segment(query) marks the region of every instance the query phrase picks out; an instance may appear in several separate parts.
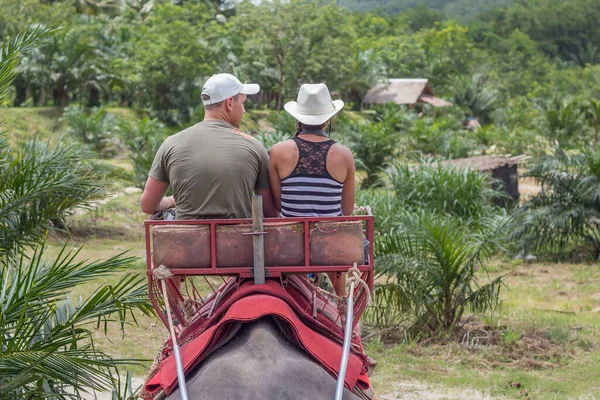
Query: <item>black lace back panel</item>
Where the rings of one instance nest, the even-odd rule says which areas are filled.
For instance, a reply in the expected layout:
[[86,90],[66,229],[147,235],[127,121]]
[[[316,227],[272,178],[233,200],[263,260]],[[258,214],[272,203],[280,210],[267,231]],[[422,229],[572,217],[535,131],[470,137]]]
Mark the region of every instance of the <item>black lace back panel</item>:
[[341,215],[341,195],[343,184],[334,179],[327,170],[326,163],[328,152],[335,141],[331,140],[323,142],[312,142],[296,137],[293,139],[299,149],[299,158],[295,169],[289,176],[282,180],[282,216],[287,217],[320,216],[336,216]]

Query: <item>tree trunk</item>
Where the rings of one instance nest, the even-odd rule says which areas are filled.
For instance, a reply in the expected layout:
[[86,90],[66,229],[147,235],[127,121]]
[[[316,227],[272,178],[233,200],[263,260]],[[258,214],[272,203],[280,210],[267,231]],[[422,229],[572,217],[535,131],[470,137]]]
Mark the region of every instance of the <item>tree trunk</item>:
[[40,88],[39,106],[43,106],[42,107],[47,105],[47,97],[46,90],[45,86],[42,85]]
[[97,88],[93,87],[90,88],[89,96],[88,107],[98,107],[101,105],[100,96],[100,92]]
[[279,72],[278,89],[277,106],[277,110],[280,112],[283,106],[283,89],[285,82],[285,54],[279,54],[276,56],[279,66]]
[[27,98],[27,86],[23,78],[19,75],[18,74],[14,81],[15,91],[16,92],[15,96],[14,105],[17,106],[21,105]]

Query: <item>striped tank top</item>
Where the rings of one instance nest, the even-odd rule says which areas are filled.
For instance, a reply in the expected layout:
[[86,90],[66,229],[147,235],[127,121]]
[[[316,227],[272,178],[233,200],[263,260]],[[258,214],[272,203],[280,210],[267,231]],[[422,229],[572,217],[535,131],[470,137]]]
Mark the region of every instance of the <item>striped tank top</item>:
[[304,140],[299,137],[293,137],[299,151],[299,156],[297,164],[293,172],[281,181],[282,190],[281,197],[281,217],[303,217],[338,216],[342,214],[341,207],[341,196],[343,184],[332,177],[327,170],[326,165],[327,155],[332,145],[337,142],[331,140],[320,142],[312,142]]

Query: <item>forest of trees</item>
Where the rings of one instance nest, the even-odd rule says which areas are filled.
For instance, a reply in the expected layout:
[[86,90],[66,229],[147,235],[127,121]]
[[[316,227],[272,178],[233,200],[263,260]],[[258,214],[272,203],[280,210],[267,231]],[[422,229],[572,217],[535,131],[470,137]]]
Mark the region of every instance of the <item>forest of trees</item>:
[[[536,99],[546,103],[559,103],[571,96],[596,97],[599,91],[600,29],[597,23],[600,13],[591,0],[556,2],[549,0],[520,0],[500,8],[489,8],[465,23],[454,20],[460,13],[448,12],[449,8],[462,7],[479,10],[477,1],[431,1],[429,6],[402,10],[413,5],[410,1],[393,3],[400,13],[375,11],[371,13],[354,12],[333,3],[297,0],[288,1],[225,3],[198,0],[178,2],[133,0],[115,1],[40,2],[36,0],[1,0],[0,39],[37,23],[57,29],[45,41],[43,46],[27,53],[18,71],[8,105],[119,105],[148,110],[170,124],[186,122],[200,105],[198,88],[206,78],[215,72],[231,72],[246,80],[258,81],[263,90],[252,106],[280,109],[283,102],[293,98],[301,83],[322,81],[357,110],[368,87],[385,78],[428,78],[437,95],[453,100],[469,114],[479,112],[484,120],[490,121],[493,111],[502,110],[509,113],[526,113]],[[476,104],[483,93],[493,94],[491,104]],[[378,2],[379,10],[386,10],[386,2]],[[543,111],[556,105],[537,105]]]

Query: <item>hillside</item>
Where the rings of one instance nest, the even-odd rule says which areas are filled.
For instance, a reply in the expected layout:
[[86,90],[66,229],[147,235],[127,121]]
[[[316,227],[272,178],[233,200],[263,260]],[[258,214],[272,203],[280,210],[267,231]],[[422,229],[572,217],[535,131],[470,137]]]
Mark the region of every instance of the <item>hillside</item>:
[[511,0],[410,0],[340,0],[339,4],[349,9],[363,12],[379,10],[387,14],[396,14],[411,8],[419,6],[426,6],[443,12],[450,16],[463,20],[467,20],[475,18],[482,12],[491,10],[496,7],[502,6],[508,4]]

